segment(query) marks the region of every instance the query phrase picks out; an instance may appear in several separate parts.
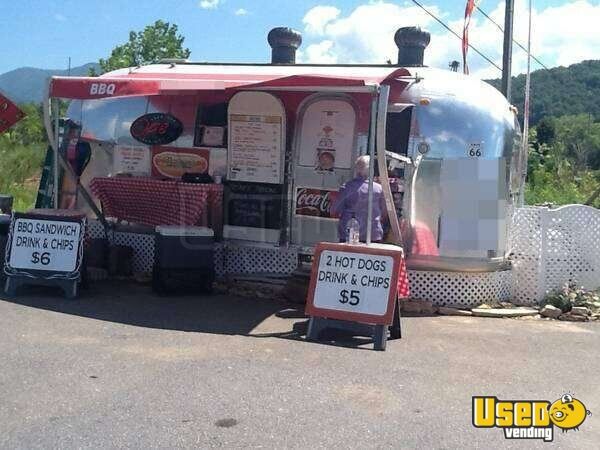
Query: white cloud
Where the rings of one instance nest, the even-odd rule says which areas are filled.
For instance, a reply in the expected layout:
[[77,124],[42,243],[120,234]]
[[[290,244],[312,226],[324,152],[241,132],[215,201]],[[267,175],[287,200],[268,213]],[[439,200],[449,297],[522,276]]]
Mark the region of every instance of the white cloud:
[[64,22],[68,19],[65,16],[59,13],[55,13],[54,15],[54,19],[61,22]]
[[[396,60],[397,49],[393,41],[394,32],[399,26],[419,25],[425,28],[431,24],[433,19],[417,7],[404,7],[389,3],[379,2],[357,6],[348,16],[340,17],[340,11],[334,8],[330,10],[323,9],[328,7],[318,6],[308,11],[303,20],[307,34],[319,35],[322,41],[309,44],[303,54],[307,62],[313,62],[309,59],[311,54],[319,58],[323,57],[322,51],[326,50],[327,58],[333,58],[342,63],[385,63],[387,59]],[[430,9],[439,14],[439,9],[434,6]],[[332,44],[323,44],[323,41],[330,41]]]
[[239,8],[233,13],[237,16],[243,16],[248,14],[248,12],[247,10],[243,8]]
[[200,8],[205,9],[216,9],[219,5],[221,1],[222,0],[201,0],[199,4]]
[[[336,8],[329,6],[318,6],[309,10],[304,17],[307,45],[300,56],[303,62],[374,63],[383,63],[387,60],[397,61],[397,49],[393,41],[393,36],[398,27],[415,25],[432,32],[431,43],[425,53],[425,64],[446,69],[451,60],[462,60],[460,40],[439,26],[436,21],[418,7],[409,4],[399,5],[383,1],[366,3],[357,7],[345,16]],[[533,24],[532,52],[548,66],[567,65],[586,59],[600,58],[600,4],[591,0],[578,0],[533,11]],[[475,11],[469,28],[470,43],[501,67],[503,35],[495,25]],[[528,0],[515,0],[515,39],[525,45],[527,41]],[[501,73],[470,49],[468,59],[472,75],[483,78],[497,78]],[[448,21],[448,15],[436,6],[424,5],[428,9],[448,23],[451,28],[462,35],[463,17]],[[513,53],[513,73],[523,73],[526,67],[526,54],[514,44]],[[504,25],[504,2],[500,2],[494,9],[486,12],[499,24]],[[538,69],[538,65],[532,61],[532,69]]]
[[[587,59],[598,58],[600,45],[600,4],[593,5],[589,0],[579,0],[574,2],[567,2],[562,5],[540,9],[534,9],[532,15],[532,53],[547,66],[568,65]],[[475,25],[470,32],[470,42],[500,65],[502,56],[502,35],[496,27],[487,20],[479,16]],[[528,0],[515,0],[514,38],[526,48],[528,31]],[[483,77],[497,76],[499,72],[495,69],[490,70],[488,65],[470,49],[469,53],[475,75]],[[522,73],[526,70],[527,59],[524,51],[513,43],[513,74]],[[498,23],[503,25],[504,4],[500,3],[489,15]],[[539,65],[532,60],[532,69],[540,69]],[[457,21],[454,27],[463,22]]]
[[330,40],[323,40],[318,43],[310,45],[303,51],[298,53],[298,61],[307,61],[311,63],[322,64],[334,64],[338,63],[337,55],[332,50],[334,43]]
[[341,12],[338,8],[331,6],[316,6],[308,11],[304,17],[303,22],[305,26],[305,30],[309,33],[319,35],[324,34],[326,25],[336,19]]

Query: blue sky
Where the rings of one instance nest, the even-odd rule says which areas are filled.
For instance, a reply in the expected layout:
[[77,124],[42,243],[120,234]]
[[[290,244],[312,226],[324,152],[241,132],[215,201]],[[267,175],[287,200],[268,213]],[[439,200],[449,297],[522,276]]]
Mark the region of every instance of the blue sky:
[[[283,25],[291,26],[303,32],[304,40],[300,59],[311,62],[383,62],[389,57],[393,59],[394,48],[391,39],[397,25],[419,23],[433,33],[428,63],[441,66],[451,59],[460,59],[460,42],[419,11],[411,1],[321,0],[268,1],[264,0],[150,0],[136,1],[98,0],[62,1],[34,0],[1,0],[2,49],[0,60],[0,73],[24,66],[48,68],[65,68],[70,55],[73,67],[108,56],[113,47],[126,41],[130,30],[138,30],[160,18],[177,24],[192,52],[191,60],[267,62],[270,50],[266,42],[266,34],[271,27]],[[600,0],[579,0],[575,3],[562,0],[534,0],[536,15],[534,50],[547,65],[567,64],[583,58],[600,58],[600,37],[597,29],[600,22]],[[483,49],[493,60],[498,60],[500,53],[501,34],[476,12],[471,42]],[[460,32],[465,0],[421,0]],[[526,27],[525,0],[517,0],[517,31],[523,40]],[[482,0],[480,6],[501,21],[504,2]],[[496,70],[473,54],[471,66],[483,76],[488,76]],[[577,40],[571,45],[563,34],[571,34],[577,29]],[[557,22],[563,17],[572,22],[559,25],[563,28],[557,31]],[[522,69],[524,58],[516,57],[517,72]]]

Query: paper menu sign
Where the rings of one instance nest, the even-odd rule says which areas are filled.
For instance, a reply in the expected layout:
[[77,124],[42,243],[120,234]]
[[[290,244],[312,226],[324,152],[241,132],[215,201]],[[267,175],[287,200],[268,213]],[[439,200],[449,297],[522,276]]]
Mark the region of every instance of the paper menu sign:
[[282,180],[281,166],[282,142],[282,118],[278,116],[271,116],[230,114],[229,146],[228,150],[229,156],[229,162],[228,179],[237,181],[256,182],[280,184]]
[[149,148],[144,146],[137,146],[119,145],[115,147],[113,158],[113,170],[115,174],[120,173],[132,173],[144,175],[150,175],[151,171],[151,161]]

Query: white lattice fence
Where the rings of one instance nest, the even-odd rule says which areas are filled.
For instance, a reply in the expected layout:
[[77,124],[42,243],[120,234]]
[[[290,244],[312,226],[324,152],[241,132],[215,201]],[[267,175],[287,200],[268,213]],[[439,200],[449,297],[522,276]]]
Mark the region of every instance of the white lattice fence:
[[[297,268],[298,256],[297,248],[293,246],[287,247],[274,247],[269,244],[260,244],[248,245],[229,243],[216,243],[214,250],[215,272],[220,276],[233,273],[242,274],[267,273],[286,274],[293,272]],[[133,272],[151,272],[153,267],[155,243],[155,239],[153,234],[120,231],[107,233],[109,240],[112,244],[130,246],[133,250]],[[107,237],[100,222],[93,220],[89,220],[87,230],[87,235],[90,239]]]
[[509,301],[511,297],[511,270],[488,272],[472,273],[416,270],[408,270],[411,294],[411,298],[430,301],[434,304],[440,306],[448,306],[462,308],[469,308],[477,306],[483,303],[492,304],[502,301]]
[[513,267],[513,297],[517,303],[530,304],[541,300],[546,293],[559,288],[569,281],[591,290],[600,287],[600,210],[582,205],[569,205],[555,209],[540,207],[529,207],[519,208],[515,214],[511,232],[511,247]]
[[297,248],[293,246],[287,247],[275,247],[268,245],[255,243],[254,245],[239,245],[228,243],[223,246],[220,257],[221,261],[222,273],[233,273],[242,274],[265,273],[288,274],[297,269],[298,261],[298,253]]
[[590,289],[594,289],[600,286],[600,210],[582,205],[572,205],[554,210],[547,210],[543,225],[545,233],[542,262],[543,266],[544,282],[546,290],[554,289],[563,285],[567,282],[572,282]]
[[542,220],[543,208],[529,207],[516,209],[509,235],[509,247],[511,251],[512,273],[512,291],[513,301],[518,304],[528,305],[535,304],[542,294],[541,278],[542,230]]

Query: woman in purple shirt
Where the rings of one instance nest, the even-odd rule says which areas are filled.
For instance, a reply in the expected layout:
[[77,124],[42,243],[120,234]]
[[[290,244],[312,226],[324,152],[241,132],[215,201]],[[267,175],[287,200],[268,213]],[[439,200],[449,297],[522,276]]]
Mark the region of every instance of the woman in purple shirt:
[[[368,199],[369,181],[368,181],[370,157],[365,155],[358,158],[355,163],[355,169],[356,177],[350,181],[341,186],[338,196],[333,205],[333,212],[339,216],[338,233],[340,242],[346,242],[347,234],[346,226],[348,221],[354,216],[358,220],[360,227],[360,241],[366,241],[368,214]],[[372,242],[381,242],[383,238],[382,218],[386,210],[382,187],[379,183],[373,182],[372,225],[371,238]]]

